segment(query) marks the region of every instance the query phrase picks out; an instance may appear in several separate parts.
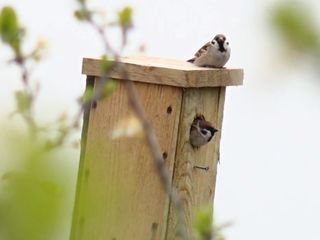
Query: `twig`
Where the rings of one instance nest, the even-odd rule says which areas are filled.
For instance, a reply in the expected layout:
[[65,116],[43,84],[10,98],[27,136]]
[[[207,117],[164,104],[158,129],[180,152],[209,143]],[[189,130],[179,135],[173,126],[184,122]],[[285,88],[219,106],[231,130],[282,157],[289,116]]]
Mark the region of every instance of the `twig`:
[[20,69],[21,73],[21,80],[24,87],[24,92],[26,95],[28,99],[27,99],[29,106],[26,110],[28,111],[21,112],[21,115],[24,120],[29,128],[29,133],[31,137],[31,138],[35,138],[37,134],[37,131],[36,131],[38,127],[36,122],[33,117],[33,106],[35,95],[30,85],[30,79],[29,81],[30,75],[28,69],[26,66],[26,59],[28,58],[22,57],[17,57],[13,62],[17,64]]
[[158,173],[160,177],[161,182],[164,188],[170,199],[174,209],[176,210],[178,222],[176,232],[176,237],[183,239],[188,239],[187,237],[186,224],[184,218],[184,213],[182,203],[180,198],[177,193],[175,189],[171,184],[170,177],[166,168],[164,162],[161,149],[153,128],[146,115],[137,95],[135,88],[132,82],[128,80],[124,81],[128,96],[130,105],[131,107],[142,124],[147,140],[148,145],[157,168]]
[[[169,174],[165,166],[161,149],[153,128],[145,113],[145,112],[140,102],[134,86],[132,82],[128,80],[128,76],[126,69],[122,69],[124,83],[127,93],[130,105],[142,125],[152,157],[155,163],[160,179],[165,191],[168,195],[173,206],[177,214],[177,218],[176,237],[184,240],[188,239],[184,217],[184,212],[181,200],[171,182]],[[112,67],[117,66],[120,60],[120,56],[109,44],[104,28],[97,24],[93,19],[91,13],[88,9],[84,1],[81,6],[87,17],[87,20],[97,32],[103,42],[106,53],[111,52],[114,58],[113,65],[101,78],[101,86],[103,87],[105,82],[107,81],[108,71],[112,70]],[[99,100],[102,96],[102,88],[97,88],[95,94],[90,102],[84,102],[82,109],[83,110],[90,106],[91,102]],[[124,48],[127,30],[123,30],[122,38],[124,38],[122,42],[122,49]]]

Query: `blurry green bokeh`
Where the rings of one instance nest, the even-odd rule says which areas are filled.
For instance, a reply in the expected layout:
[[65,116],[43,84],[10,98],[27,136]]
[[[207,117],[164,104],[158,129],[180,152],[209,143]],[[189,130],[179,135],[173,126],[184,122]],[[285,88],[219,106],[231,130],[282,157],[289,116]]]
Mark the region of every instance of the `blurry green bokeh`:
[[132,25],[132,12],[133,14],[132,8],[127,6],[128,7],[124,7],[121,11],[118,12],[118,22],[120,25],[120,26],[124,27],[128,27]]
[[225,239],[222,233],[221,232],[221,227],[219,227],[214,223],[213,218],[212,209],[209,207],[202,207],[196,211],[195,216],[193,223],[194,231],[195,229],[195,234],[194,238],[200,240],[213,240],[211,239],[218,240],[223,240]]
[[32,139],[19,131],[15,130],[2,131],[0,138],[0,221],[0,239],[13,240],[39,240],[62,239],[68,239],[71,221],[72,208],[74,195],[75,177],[75,165],[78,161],[72,161],[71,155],[61,147],[48,152],[40,139]]
[[21,43],[24,33],[24,29],[22,29],[19,25],[19,23],[15,12],[13,8],[6,6],[1,9],[0,16],[0,36],[2,41],[10,46],[14,51],[16,56],[20,56],[21,55],[20,48]]
[[290,49],[296,51],[296,52],[300,51],[301,53],[315,55],[320,57],[320,32],[319,25],[317,24],[315,15],[313,14],[311,6],[309,6],[303,1],[283,1],[278,3],[271,9],[270,20],[271,26],[272,26]]

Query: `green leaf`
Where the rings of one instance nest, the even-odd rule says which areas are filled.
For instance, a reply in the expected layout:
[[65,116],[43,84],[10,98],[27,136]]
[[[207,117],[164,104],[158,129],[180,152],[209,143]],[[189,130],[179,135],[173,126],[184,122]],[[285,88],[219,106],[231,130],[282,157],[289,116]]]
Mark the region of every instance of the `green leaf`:
[[132,24],[132,12],[133,12],[131,7],[125,7],[120,11],[118,13],[118,23],[123,27],[130,27]]
[[4,42],[10,42],[15,36],[15,35],[19,29],[18,26],[16,14],[13,8],[9,7],[3,7],[1,11],[1,16],[0,14],[1,19],[0,26],[1,37]]
[[17,56],[21,56],[20,55],[21,42],[24,34],[24,30],[19,26],[17,17],[15,11],[12,7],[7,6],[2,8],[0,16],[0,33],[2,41],[10,46],[15,52]]
[[16,103],[17,111],[20,112],[24,112],[30,110],[31,106],[31,100],[27,93],[26,93],[23,91],[16,91],[15,94]]

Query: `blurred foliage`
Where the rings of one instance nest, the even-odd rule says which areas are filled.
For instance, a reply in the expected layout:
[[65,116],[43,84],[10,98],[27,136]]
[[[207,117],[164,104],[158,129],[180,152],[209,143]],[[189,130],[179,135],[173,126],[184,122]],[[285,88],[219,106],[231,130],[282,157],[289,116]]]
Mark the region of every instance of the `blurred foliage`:
[[77,19],[80,21],[82,21],[87,20],[87,16],[85,12],[85,11],[80,10],[76,10],[74,13],[74,15],[76,18]]
[[112,130],[111,138],[114,139],[121,138],[140,137],[144,137],[143,130],[143,128],[140,121],[139,120],[135,115],[131,115],[125,119],[123,119],[117,123],[117,125],[113,131]]
[[16,106],[17,112],[26,113],[31,107],[31,100],[27,94],[23,91],[16,91],[15,94]]
[[0,20],[0,33],[2,41],[7,44],[12,48],[16,55],[16,56],[20,56],[21,54],[21,44],[24,34],[24,30],[19,25],[14,9],[10,7],[3,7],[1,11]]
[[102,97],[105,98],[110,96],[116,89],[118,85],[118,82],[112,79],[108,79],[106,83],[104,84],[102,92]]
[[101,66],[100,67],[103,73],[107,73],[108,71],[112,66],[112,61],[110,61],[106,55],[102,55],[104,56],[101,56],[101,64],[100,62]]
[[[8,6],[6,6],[1,9],[0,22],[0,36],[4,44],[11,48],[13,51],[14,56],[11,62],[19,66],[21,71],[21,81],[23,84],[24,88],[15,92],[16,108],[13,114],[17,114],[22,117],[29,130],[30,136],[33,138],[40,135],[47,138],[42,139],[43,144],[47,150],[51,150],[64,144],[70,134],[74,129],[74,123],[68,123],[66,116],[57,118],[53,124],[48,124],[48,126],[40,126],[34,118],[34,106],[38,91],[38,85],[32,86],[30,79],[30,74],[27,66],[31,61],[36,62],[41,60],[42,54],[47,44],[41,39],[36,43],[34,48],[28,53],[22,52],[22,46],[24,42],[24,28],[19,23],[19,21],[14,9]],[[55,134],[51,134],[54,127]]]
[[280,36],[285,42],[288,47],[293,51],[315,56],[320,58],[320,31],[316,21],[316,17],[312,14],[312,10],[305,2],[301,1],[288,1],[284,2],[277,3],[271,12],[271,16],[270,20],[271,24],[277,31]]
[[19,21],[14,9],[8,6],[1,9],[0,20],[0,35],[2,42],[12,50],[13,56],[9,62],[18,65],[21,75],[22,89],[15,92],[16,109],[11,116],[17,115],[22,118],[29,131],[27,135],[23,134],[23,128],[7,128],[1,124],[0,147],[0,239],[13,240],[49,240],[62,239],[58,236],[65,236],[69,234],[70,228],[72,207],[74,195],[75,181],[74,175],[76,162],[67,161],[74,158],[66,150],[63,146],[74,128],[64,113],[52,123],[42,126],[34,119],[34,107],[39,85],[33,86],[30,81],[29,63],[41,60],[45,44],[43,40],[38,41],[29,53],[23,52],[23,48],[25,32]]
[[[79,114],[75,122],[69,120],[66,114],[62,114],[52,123],[42,126],[34,119],[34,107],[38,89],[30,84],[30,76],[27,66],[30,61],[41,61],[42,52],[45,47],[44,41],[39,41],[29,53],[22,51],[24,42],[25,30],[20,24],[14,9],[7,6],[1,9],[0,22],[0,36],[3,43],[12,49],[14,56],[11,61],[21,68],[21,78],[24,88],[15,92],[16,108],[15,113],[22,117],[29,130],[29,135],[25,135],[20,131],[8,130],[0,136],[0,143],[5,142],[0,147],[1,166],[0,171],[0,239],[13,240],[48,240],[60,239],[59,232],[69,232],[70,228],[75,179],[73,175],[74,166],[67,161],[71,157],[64,147],[73,130],[77,128],[81,114]],[[122,49],[126,44],[127,32],[132,26],[132,16],[133,12],[130,7],[125,7],[118,12],[116,21],[105,25],[99,25],[92,19],[99,15],[88,8],[86,0],[77,0],[79,7],[74,13],[75,17],[81,21],[85,21],[93,25],[100,35],[102,41],[106,47],[106,53],[112,53],[115,58],[117,53],[110,48],[105,33],[105,26],[115,26],[120,28],[122,33]],[[203,240],[212,239],[219,240],[223,239],[218,228],[214,227],[209,210],[200,210],[197,214],[194,226],[199,238]],[[116,89],[116,83],[107,78],[102,83],[100,96],[96,96],[96,89],[88,88],[81,100],[80,113],[82,113],[85,103],[110,95]],[[125,130],[129,129],[129,133],[141,128],[136,121],[128,121],[125,126]],[[112,66],[105,55],[101,68],[106,76]],[[90,214],[99,214],[99,209]],[[114,216],[118,214],[115,207]],[[114,191],[120,187],[114,186]],[[89,200],[94,196],[87,196]]]
[[0,156],[2,168],[0,168],[0,239],[13,240],[55,240],[58,233],[64,232],[64,234],[68,233],[71,219],[72,203],[74,188],[74,165],[67,161],[71,157],[64,149],[60,148],[53,152],[49,152],[44,147],[41,139],[30,141],[30,136],[23,135],[20,131],[12,130],[2,131],[1,138]]
[[[132,19],[133,11],[131,7],[127,6],[122,8],[117,14],[117,20],[108,22],[109,23],[103,22],[102,26],[98,25],[98,21],[96,19],[100,17],[104,17],[104,14],[101,14],[101,11],[94,10],[89,8],[88,5],[88,1],[84,0],[77,0],[79,7],[79,8],[74,11],[74,15],[77,20],[82,21],[87,21],[92,24],[96,27],[98,27],[100,32],[105,30],[106,27],[115,27],[113,26],[119,27],[123,29],[127,29],[131,27],[132,27]],[[106,19],[101,19],[104,20]]]
[[125,7],[120,11],[118,13],[118,20],[119,24],[123,27],[128,27],[132,26],[132,8],[130,7]]
[[[103,44],[106,49],[106,53],[110,53],[115,59],[126,45],[127,43],[127,36],[128,32],[133,26],[132,20],[133,16],[133,12],[132,8],[128,6],[124,7],[119,11],[118,10],[117,19],[112,21],[107,22],[104,17],[105,15],[100,13],[102,11],[96,11],[88,7],[88,1],[84,0],[77,0],[78,4],[78,9],[74,11],[74,17],[80,21],[89,23],[97,31],[101,38]],[[115,51],[110,45],[106,35],[106,29],[110,27],[118,27],[122,34],[122,45],[120,51]]]
[[212,213],[212,209],[208,207],[203,207],[196,212],[193,224],[196,234],[195,238],[199,240],[223,240],[225,239],[221,232],[222,228],[215,225],[213,221]]
[[80,100],[81,101],[86,102],[90,101],[93,97],[94,94],[94,90],[93,86],[87,86],[83,95]]

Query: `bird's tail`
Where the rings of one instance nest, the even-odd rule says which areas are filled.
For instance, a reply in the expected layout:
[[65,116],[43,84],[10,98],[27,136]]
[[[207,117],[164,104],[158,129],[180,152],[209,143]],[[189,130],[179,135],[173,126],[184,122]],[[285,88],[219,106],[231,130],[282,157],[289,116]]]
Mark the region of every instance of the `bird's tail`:
[[196,58],[192,58],[192,59],[187,60],[187,62],[194,63],[195,59]]

